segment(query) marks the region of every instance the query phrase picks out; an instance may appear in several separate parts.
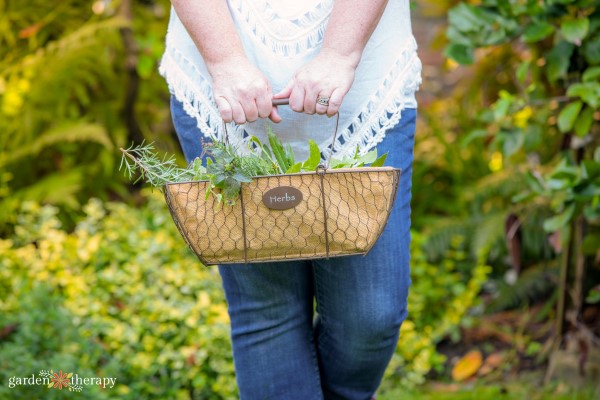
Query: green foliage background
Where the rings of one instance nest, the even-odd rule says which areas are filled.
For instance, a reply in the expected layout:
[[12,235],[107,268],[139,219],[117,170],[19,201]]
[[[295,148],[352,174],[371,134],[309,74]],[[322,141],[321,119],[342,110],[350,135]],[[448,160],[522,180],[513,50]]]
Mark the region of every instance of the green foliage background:
[[[129,187],[118,169],[118,148],[146,139],[181,159],[170,122],[166,84],[156,73],[168,16],[168,0],[125,1],[67,0],[57,4],[34,0],[23,2],[0,0],[0,343],[0,398],[68,398],[73,394],[43,387],[7,388],[8,379],[50,369],[75,372],[80,375],[117,377],[115,389],[84,388],[87,398],[227,399],[236,397],[226,309],[217,272],[199,265],[180,239],[160,196]],[[400,341],[381,388],[384,394],[423,383],[429,375],[447,373],[448,362],[436,347],[440,341],[459,341],[463,324],[471,324],[482,312],[512,308],[543,300],[552,311],[557,298],[559,270],[573,269],[576,259],[590,259],[600,247],[600,152],[598,148],[600,111],[600,11],[594,1],[578,0],[429,1],[417,1],[417,8],[448,17],[448,29],[440,38],[448,57],[440,71],[461,78],[420,109],[414,170],[412,278],[408,320],[402,325]],[[509,217],[518,221],[520,276],[514,285],[502,278],[516,268],[506,226]],[[593,267],[582,294],[590,297],[600,279]],[[484,309],[478,296],[482,290],[496,299]],[[572,249],[573,260],[561,261],[564,248]],[[548,237],[558,237],[560,245],[551,244]]]

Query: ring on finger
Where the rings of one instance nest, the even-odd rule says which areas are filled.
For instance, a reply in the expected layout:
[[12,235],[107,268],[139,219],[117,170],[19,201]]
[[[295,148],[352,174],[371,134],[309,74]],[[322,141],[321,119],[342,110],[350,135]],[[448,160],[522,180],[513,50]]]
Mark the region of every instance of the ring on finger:
[[329,104],[329,97],[319,95],[317,98],[317,104],[319,105],[328,106]]

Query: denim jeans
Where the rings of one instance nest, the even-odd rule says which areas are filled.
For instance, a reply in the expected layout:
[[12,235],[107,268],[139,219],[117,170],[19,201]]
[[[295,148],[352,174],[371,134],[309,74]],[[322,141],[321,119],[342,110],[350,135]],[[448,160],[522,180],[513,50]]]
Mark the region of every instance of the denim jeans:
[[[385,230],[368,255],[304,261],[226,265],[219,267],[230,315],[234,362],[240,398],[244,400],[312,400],[326,399],[369,400],[375,392],[397,344],[400,326],[407,315],[407,297],[410,284],[409,261],[411,179],[416,110],[406,108],[399,123],[387,132],[384,141],[377,146],[379,154],[388,153],[386,165],[402,168],[398,195]],[[176,130],[187,159],[191,160],[201,153],[200,134],[195,121],[183,111],[181,103],[172,100],[172,113]]]

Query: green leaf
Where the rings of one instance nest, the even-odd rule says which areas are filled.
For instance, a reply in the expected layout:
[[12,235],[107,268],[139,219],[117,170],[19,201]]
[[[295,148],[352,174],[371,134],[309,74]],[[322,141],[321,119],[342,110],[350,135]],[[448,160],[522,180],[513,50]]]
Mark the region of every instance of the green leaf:
[[464,3],[460,3],[448,11],[448,21],[450,25],[463,32],[479,32],[482,24],[481,14],[481,10],[475,6]]
[[214,195],[216,199],[216,203],[217,205],[221,203],[222,203],[223,199],[223,194],[221,193],[218,193],[214,194]]
[[584,56],[586,61],[590,64],[600,64],[600,35],[598,34],[592,38],[586,40],[582,47]]
[[582,81],[584,82],[588,82],[598,80],[600,77],[600,66],[596,66],[594,67],[590,67],[586,69],[582,76]]
[[500,98],[492,106],[493,111],[495,120],[499,120],[503,118],[508,115],[509,110],[511,106],[515,101],[515,97],[505,91],[500,91]]
[[468,65],[474,63],[474,51],[473,47],[461,44],[450,43],[445,49],[444,54],[447,58],[450,58],[463,65]]
[[355,165],[355,159],[353,158],[346,158],[348,157],[341,159],[332,158],[329,164],[329,168],[334,169],[344,168],[349,167]]
[[545,58],[547,63],[546,70],[547,79],[552,83],[556,82],[560,78],[565,77],[570,64],[570,59],[574,50],[574,45],[565,41],[556,44],[552,50],[545,54]]
[[286,171],[286,174],[298,173],[302,171],[303,162],[299,162],[294,164]]
[[237,180],[232,177],[228,177],[225,182],[225,188],[224,186],[223,192],[225,199],[234,199],[238,197],[241,187],[241,183]]
[[312,138],[309,142],[309,157],[303,164],[303,170],[310,171],[314,171],[321,161],[321,154],[318,145]]
[[252,181],[252,178],[248,176],[241,172],[236,172],[233,176],[232,178],[239,182],[241,182],[248,183]]
[[281,173],[284,173],[289,167],[287,158],[286,153],[282,144],[278,137],[277,137],[269,127],[268,132],[268,138],[272,151]]
[[289,167],[295,164],[296,163],[295,158],[295,156],[292,148],[290,144],[288,143],[285,148],[287,162]]
[[560,31],[566,39],[568,41],[576,45],[581,45],[583,39],[588,35],[590,22],[588,18],[578,18],[580,19],[565,20],[561,25]]
[[524,42],[531,43],[539,41],[547,37],[552,34],[555,30],[554,26],[549,23],[545,21],[538,21],[528,25],[525,29],[522,37]]
[[496,139],[501,146],[502,152],[506,157],[510,157],[522,148],[524,141],[524,136],[521,132],[517,130],[511,131],[501,131],[496,135]]
[[556,216],[546,220],[543,225],[544,230],[547,232],[554,232],[567,225],[570,221],[573,216],[575,209],[575,205],[571,204],[560,214]]
[[388,153],[386,152],[374,161],[371,165],[373,167],[380,167],[384,166],[385,160],[387,159]]
[[567,95],[573,97],[578,97],[593,108],[596,109],[600,106],[600,82],[585,82],[583,83],[576,83],[570,86],[567,91]]
[[593,180],[599,177],[600,177],[600,162],[598,162],[594,160],[588,160],[583,160],[581,166],[583,171],[583,175],[585,179],[591,179]]
[[535,193],[539,195],[541,195],[545,190],[543,184],[538,177],[535,176],[532,172],[528,171],[524,176],[527,183],[530,189]]
[[595,255],[600,247],[600,233],[595,233],[593,234],[588,234],[584,239],[582,245],[582,250],[585,255],[591,255],[589,256]]
[[[590,290],[586,298],[586,303],[591,304],[595,304],[600,303],[600,290],[595,289],[597,290]],[[590,255],[595,255],[595,253],[591,253]]]
[[524,141],[523,146],[525,151],[529,153],[538,151],[544,140],[544,129],[540,125],[534,124],[529,124],[526,129],[524,133]]
[[531,61],[527,60],[527,61],[522,62],[518,67],[516,71],[516,76],[520,83],[523,85],[527,77],[527,72],[528,74],[531,65]]
[[561,160],[561,161],[550,174],[550,178],[555,179],[566,179],[570,181],[573,181],[577,179],[579,175],[579,169],[575,166],[570,165],[566,158]]
[[377,158],[377,150],[376,148],[359,157],[355,159],[354,165],[363,165],[373,163]]
[[573,129],[574,124],[582,108],[583,104],[581,101],[574,101],[563,108],[559,114],[558,119],[558,127],[561,132],[567,132]]
[[591,132],[590,131],[594,121],[594,111],[590,107],[586,107],[575,122],[574,129],[575,127],[575,132],[577,136],[584,136]]

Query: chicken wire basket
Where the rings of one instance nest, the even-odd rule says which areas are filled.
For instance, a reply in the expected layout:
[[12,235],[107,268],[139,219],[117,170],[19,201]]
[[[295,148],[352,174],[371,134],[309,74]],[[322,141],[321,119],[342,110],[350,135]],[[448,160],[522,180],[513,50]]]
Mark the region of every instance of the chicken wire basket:
[[[204,265],[285,261],[367,254],[381,234],[386,224],[396,196],[401,173],[400,169],[389,167],[369,167],[334,169],[321,165],[313,172],[308,172],[254,177],[250,183],[242,183],[239,199],[232,205],[220,206],[214,196],[204,196],[211,183],[207,181],[197,181],[170,183],[165,185],[164,195],[173,220],[187,244]],[[337,121],[333,138],[334,143],[337,132]]]

